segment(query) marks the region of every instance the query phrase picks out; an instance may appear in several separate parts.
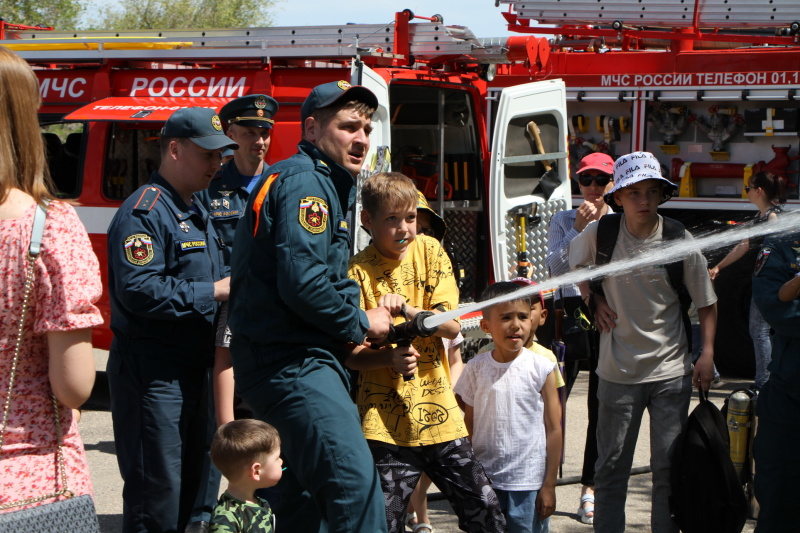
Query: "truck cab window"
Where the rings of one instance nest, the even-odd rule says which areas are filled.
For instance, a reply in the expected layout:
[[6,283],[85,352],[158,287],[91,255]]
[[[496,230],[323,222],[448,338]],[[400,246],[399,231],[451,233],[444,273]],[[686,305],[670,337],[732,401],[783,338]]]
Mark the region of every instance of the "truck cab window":
[[144,128],[137,125],[119,122],[112,125],[108,141],[106,161],[104,167],[103,190],[105,196],[114,200],[123,200],[141,185],[148,181],[152,173],[158,168],[160,160],[159,131],[154,125]]
[[[444,243],[456,273],[462,301],[473,301],[482,288],[482,280],[489,278],[486,254],[479,253],[474,236],[485,232],[485,221],[482,214],[485,189],[482,158],[477,127],[474,94],[468,90],[447,85],[410,84],[395,82],[390,84],[391,155],[393,170],[401,172],[411,178],[428,199],[433,209],[441,211],[449,228]],[[438,201],[440,182],[444,188],[443,205]]]
[[[437,188],[442,174],[445,200],[480,200],[483,180],[478,136],[474,119],[475,115],[473,101],[468,91],[434,86],[406,85],[394,82],[390,87],[393,168],[413,179],[429,200],[438,200]],[[444,167],[443,174],[439,171],[442,151]]]
[[44,143],[48,169],[58,197],[63,198],[77,198],[81,191],[83,179],[83,171],[85,127],[85,123],[57,122],[48,121],[41,124],[41,129]]

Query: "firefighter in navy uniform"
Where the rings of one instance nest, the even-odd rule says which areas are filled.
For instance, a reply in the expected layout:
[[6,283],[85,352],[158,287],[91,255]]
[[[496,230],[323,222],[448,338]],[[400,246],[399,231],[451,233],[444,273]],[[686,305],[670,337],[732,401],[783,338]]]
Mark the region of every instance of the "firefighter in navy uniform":
[[233,331],[231,350],[237,391],[259,418],[275,426],[280,434],[286,470],[278,486],[283,496],[273,507],[284,530],[303,532],[325,531],[346,533],[386,531],[384,502],[374,463],[362,431],[358,413],[349,393],[350,379],[343,362],[350,351],[367,337],[378,340],[386,337],[392,318],[384,307],[364,313],[359,307],[359,287],[346,274],[352,236],[347,216],[356,199],[355,177],[360,171],[368,151],[372,115],[379,102],[370,90],[341,81],[324,84],[313,89],[301,108],[302,140],[297,154],[270,167],[269,174],[255,186],[236,233],[232,255],[232,282],[229,320]]
[[800,531],[796,509],[800,476],[800,454],[797,447],[800,442],[800,298],[786,302],[779,300],[778,293],[783,284],[800,274],[800,233],[772,237],[766,240],[757,259],[752,281],[753,298],[764,318],[773,330],[771,362],[768,367],[769,379],[759,393],[756,409],[758,427],[754,445],[755,471],[755,494],[760,506],[756,533]]
[[213,109],[189,108],[176,111],[165,124],[161,134],[161,164],[147,185],[140,188],[121,205],[108,228],[109,288],[112,315],[111,328],[114,334],[107,367],[111,396],[111,408],[118,462],[123,481],[123,532],[183,532],[200,486],[208,412],[208,370],[212,362],[217,302],[226,301],[229,293],[228,269],[223,261],[223,245],[194,193],[206,188],[219,169],[221,149],[237,145],[223,134],[221,122]]
[[[222,167],[207,189],[196,194],[199,200],[208,211],[215,229],[225,245],[225,259],[228,266],[236,226],[244,210],[250,191],[266,171],[268,166],[265,160],[270,144],[275,115],[280,105],[268,95],[256,94],[237,98],[226,104],[219,112],[220,119],[227,128],[227,135],[240,147],[233,152],[233,159]],[[237,418],[252,418],[252,413],[233,393],[233,379],[229,347],[231,334],[227,322],[227,303],[220,305],[220,314],[215,342],[214,366],[211,380],[212,400],[209,423],[208,448],[203,472],[206,477],[205,490],[201,489],[185,533],[204,533],[208,530],[211,515],[216,504],[221,476],[219,472],[210,460],[210,444],[216,427],[234,419],[234,411]]]
[[241,216],[251,190],[268,169],[265,159],[271,142],[271,134],[274,124],[274,117],[278,110],[279,105],[274,99],[266,95],[257,94],[236,98],[221,108],[219,114],[220,118],[227,127],[227,136],[240,147],[234,151],[233,160],[224,165],[207,189],[198,193],[199,199],[208,210],[218,234],[228,247],[232,246],[236,224]]

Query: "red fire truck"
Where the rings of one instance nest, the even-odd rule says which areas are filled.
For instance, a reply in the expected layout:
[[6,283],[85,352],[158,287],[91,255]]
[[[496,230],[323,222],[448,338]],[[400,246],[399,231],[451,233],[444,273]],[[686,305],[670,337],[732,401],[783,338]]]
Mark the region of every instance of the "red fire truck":
[[[74,200],[105,272],[108,224],[121,201],[146,180],[159,164],[158,136],[161,126],[174,110],[192,105],[219,108],[233,98],[252,93],[268,93],[281,103],[267,160],[276,161],[294,154],[300,137],[299,108],[313,86],[342,78],[374,89],[381,104],[375,116],[371,152],[360,180],[375,171],[393,168],[411,176],[449,223],[449,245],[457,262],[463,301],[472,301],[490,279],[506,279],[528,263],[535,278],[546,278],[545,255],[547,221],[554,212],[570,207],[571,196],[568,176],[565,86],[560,80],[519,80],[511,87],[489,90],[490,65],[519,63],[535,73],[544,67],[544,40],[533,36],[518,36],[513,51],[502,42],[482,44],[466,27],[443,25],[441,17],[421,18],[403,10],[392,24],[142,32],[59,32],[41,28],[5,27],[1,42],[28,60],[39,76],[43,105],[39,116],[47,144],[51,173],[62,197]],[[111,335],[108,327],[95,329],[95,347],[108,347]],[[100,308],[108,319],[108,300],[104,297]]]
[[[748,202],[744,189],[752,173],[770,171],[785,178],[789,193],[788,209],[798,205],[798,151],[800,124],[800,3],[788,0],[772,0],[768,3],[721,0],[668,1],[614,0],[527,1],[499,0],[509,29],[524,35],[550,34],[550,44],[543,76],[531,74],[519,65],[498,65],[496,75],[506,84],[532,79],[562,79],[567,87],[569,149],[572,168],[587,153],[600,150],[616,156],[636,150],[650,151],[660,160],[667,176],[680,185],[680,195],[660,207],[663,214],[681,220],[695,233],[728,229],[754,215],[755,207]],[[724,270],[715,283],[719,301],[719,316],[715,351],[720,369],[751,377],[754,370],[748,323],[752,261],[744,259]],[[712,266],[727,250],[707,253]]]
[[[211,30],[107,32],[60,32],[18,27],[6,28],[0,38],[37,68],[44,102],[40,115],[51,156],[51,170],[62,195],[75,200],[102,264],[105,258],[105,229],[119,203],[158,167],[157,135],[162,122],[177,108],[187,106],[219,107],[234,97],[257,92],[273,95],[281,104],[268,160],[276,161],[293,153],[299,136],[299,106],[314,84],[339,79],[368,85],[381,96],[371,162],[362,177],[382,168],[400,170],[414,178],[446,218],[461,277],[462,300],[471,301],[490,278],[505,279],[529,263],[534,279],[545,278],[546,225],[554,212],[571,207],[569,168],[591,151],[605,151],[614,156],[635,150],[649,150],[661,160],[666,175],[680,185],[680,196],[663,205],[663,213],[683,221],[691,231],[721,230],[743,221],[755,213],[742,191],[751,173],[767,169],[788,180],[791,208],[797,204],[800,65],[800,5],[792,0],[771,0],[769,5],[713,0],[678,1],[604,0],[537,1],[495,0],[515,37],[480,39],[464,26],[445,25],[440,17],[416,17],[408,10],[396,14],[394,24]],[[720,307],[716,352],[721,370],[752,375],[752,354],[747,330],[750,284],[745,260],[725,270],[716,283]],[[96,331],[96,346],[106,346],[111,336],[106,328]]]

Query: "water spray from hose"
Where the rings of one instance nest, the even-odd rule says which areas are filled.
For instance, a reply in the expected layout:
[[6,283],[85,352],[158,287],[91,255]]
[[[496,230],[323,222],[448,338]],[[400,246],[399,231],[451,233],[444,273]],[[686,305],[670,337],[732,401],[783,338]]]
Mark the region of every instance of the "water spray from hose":
[[433,328],[466,314],[481,310],[503,302],[512,301],[521,297],[549,291],[565,285],[575,284],[593,279],[635,270],[650,266],[671,263],[683,259],[697,251],[719,249],[746,239],[772,234],[788,233],[800,231],[800,209],[784,213],[773,222],[742,227],[719,233],[707,234],[690,240],[672,241],[668,243],[662,241],[652,246],[646,247],[635,257],[609,263],[595,268],[585,268],[544,281],[534,286],[523,287],[515,292],[453,310],[427,317],[424,321],[425,328]]

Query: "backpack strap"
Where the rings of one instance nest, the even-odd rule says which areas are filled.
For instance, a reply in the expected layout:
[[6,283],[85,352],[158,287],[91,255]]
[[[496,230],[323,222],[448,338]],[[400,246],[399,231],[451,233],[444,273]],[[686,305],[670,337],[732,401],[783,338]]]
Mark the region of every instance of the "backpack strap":
[[[682,319],[686,333],[688,344],[691,350],[692,342],[691,320],[688,313],[692,300],[684,281],[683,260],[670,263],[665,266],[670,284],[678,297],[681,311]],[[680,240],[685,238],[685,226],[680,222],[671,218],[663,217],[664,224],[662,236],[664,241]]]
[[[618,213],[604,215],[598,219],[597,239],[596,246],[595,265],[599,266],[610,263],[618,237],[622,215]],[[604,294],[602,286],[603,277],[590,280],[590,289],[593,294]]]
[[[610,263],[619,233],[622,216],[619,212],[602,216],[598,221],[595,265],[599,266]],[[665,265],[670,285],[678,296],[683,322],[689,346],[692,346],[691,322],[688,313],[691,302],[691,298],[683,280],[683,260]],[[667,241],[685,238],[685,228],[682,223],[672,218],[662,217],[664,222],[662,238]],[[603,277],[590,280],[590,289],[593,294],[604,294],[602,286]]]
[[[717,409],[715,405],[708,399],[708,392],[701,388],[698,389],[699,399],[699,405],[694,409],[692,413],[698,423],[697,426],[714,454],[722,459],[723,463],[730,459],[728,436],[728,428],[721,413],[719,417],[712,416],[712,411]],[[729,466],[733,468],[732,461]],[[717,430],[715,433],[713,429]]]
[[[727,435],[727,430],[723,433],[715,420],[711,415],[708,408],[696,409],[693,412],[698,422],[697,427],[702,434],[713,454],[721,459],[721,463],[728,463],[733,473],[727,472],[729,479],[738,479],[738,476],[733,469],[733,465],[730,462],[730,457],[727,444],[725,443],[723,435]],[[711,428],[719,430],[714,432]],[[727,470],[727,466],[722,467]]]

